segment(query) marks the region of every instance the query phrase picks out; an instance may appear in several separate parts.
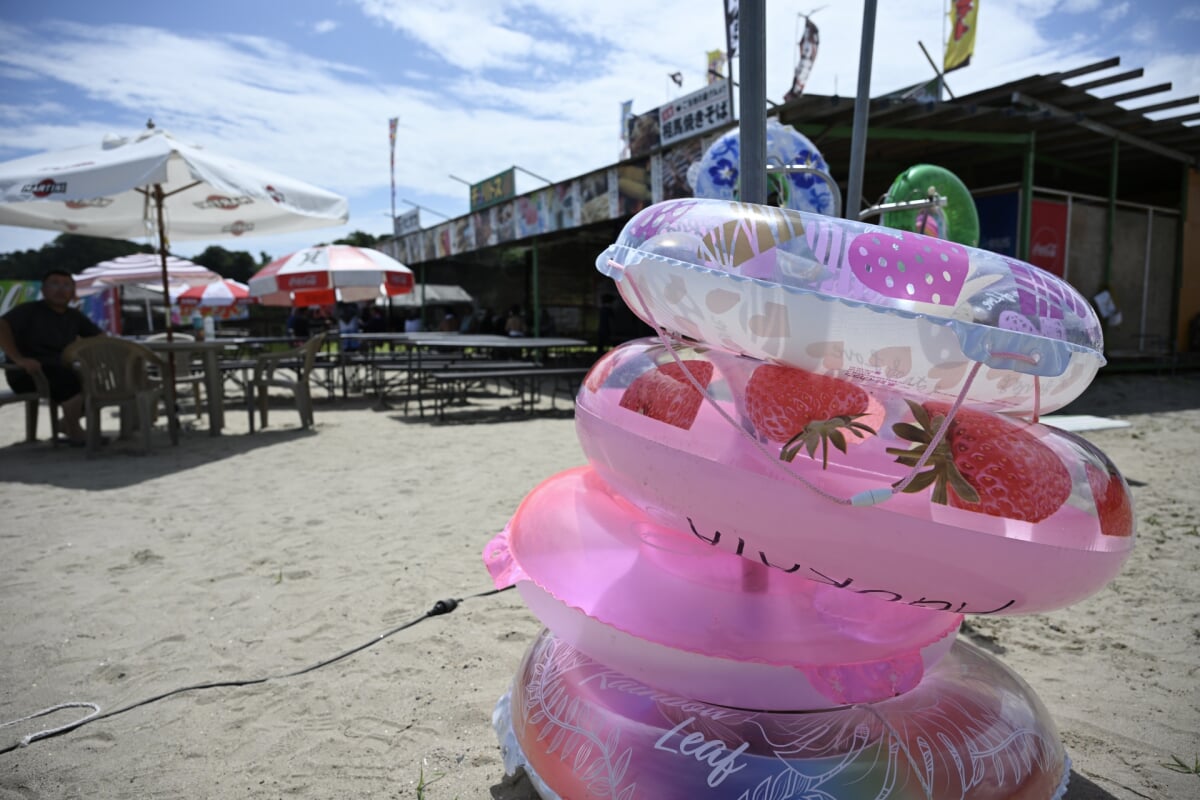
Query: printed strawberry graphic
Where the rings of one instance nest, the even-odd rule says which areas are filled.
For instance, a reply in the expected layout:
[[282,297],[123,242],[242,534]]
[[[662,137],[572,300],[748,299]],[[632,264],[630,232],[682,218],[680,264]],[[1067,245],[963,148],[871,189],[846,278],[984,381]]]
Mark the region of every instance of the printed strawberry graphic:
[[[638,376],[625,391],[620,401],[621,407],[686,430],[691,428],[703,400],[702,395],[682,372],[679,364],[673,362],[656,367]],[[701,386],[707,388],[713,374],[713,365],[707,361],[687,360],[681,362]]]
[[861,234],[852,241],[848,254],[851,271],[865,286],[887,297],[951,306],[956,305],[967,279],[970,268],[969,258],[963,247],[952,242],[905,232],[871,232]]
[[1100,524],[1101,533],[1108,536],[1125,537],[1131,536],[1133,532],[1133,511],[1128,492],[1121,477],[1114,470],[1102,469],[1087,461],[1085,467],[1089,484],[1095,501]]
[[[926,464],[926,468],[903,491],[915,494],[933,485],[932,501],[972,511],[1030,522],[1039,522],[1052,514],[1065,503],[1070,494],[1072,482],[1066,467],[1053,451],[1020,426],[995,414],[961,408],[956,414],[948,432]],[[912,449],[888,448],[887,452],[896,456],[898,463],[911,467],[915,466],[943,422],[951,405],[937,402],[916,403],[907,400],[916,424],[902,422],[893,425],[893,432],[902,440],[915,443]]]
[[868,414],[871,399],[864,390],[844,380],[808,372],[801,369],[764,363],[755,369],[745,387],[745,406],[748,417],[755,430],[772,442],[784,443],[780,458],[790,462],[804,449],[814,459],[817,448],[821,447],[823,468],[827,467],[828,447],[831,443],[844,454],[848,443],[843,430],[861,439],[865,434],[874,435],[877,431],[858,419]]

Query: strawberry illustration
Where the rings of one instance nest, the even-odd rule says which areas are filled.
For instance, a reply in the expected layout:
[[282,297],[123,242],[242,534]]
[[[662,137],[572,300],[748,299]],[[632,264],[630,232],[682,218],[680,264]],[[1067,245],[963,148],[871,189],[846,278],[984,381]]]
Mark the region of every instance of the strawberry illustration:
[[[1069,472],[1056,453],[1018,424],[992,413],[961,408],[956,414],[947,433],[927,463],[926,468],[903,491],[915,494],[933,485],[932,501],[972,511],[1030,522],[1039,522],[1057,511],[1068,499],[1072,484]],[[892,426],[896,437],[915,444],[911,449],[888,448],[887,452],[898,457],[896,462],[911,467],[915,465],[944,421],[951,405],[937,402],[916,403],[908,400],[916,424],[902,422]]]
[[1132,536],[1133,531],[1133,511],[1128,492],[1123,480],[1115,470],[1099,468],[1088,461],[1085,466],[1089,484],[1095,501],[1100,523],[1101,534],[1109,536],[1124,537]]
[[780,458],[790,462],[804,449],[814,459],[817,448],[821,447],[823,468],[827,467],[829,443],[845,454],[847,442],[843,430],[861,439],[865,434],[874,435],[877,431],[858,420],[869,412],[871,398],[864,390],[846,381],[796,368],[764,363],[754,370],[744,389],[746,413],[755,430],[770,441],[784,443]]
[[[704,398],[683,373],[679,364],[673,362],[656,367],[638,376],[625,391],[620,401],[621,407],[686,430],[691,428]],[[706,361],[685,359],[682,363],[701,386],[707,387],[712,377],[713,365]]]
[[970,264],[966,249],[952,242],[905,232],[870,232],[861,234],[852,241],[848,254],[851,270],[862,284],[886,297],[951,306],[955,306],[969,274]]

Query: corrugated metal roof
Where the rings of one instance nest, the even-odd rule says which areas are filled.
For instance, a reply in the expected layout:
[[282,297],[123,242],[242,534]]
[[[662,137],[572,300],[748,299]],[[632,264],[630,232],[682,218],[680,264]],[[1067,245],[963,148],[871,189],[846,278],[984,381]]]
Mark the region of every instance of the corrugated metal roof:
[[[864,200],[887,188],[893,177],[914,163],[937,163],[955,172],[973,189],[1020,181],[1029,134],[1033,134],[1036,185],[1104,196],[1108,194],[1114,140],[1118,146],[1118,198],[1126,201],[1178,207],[1184,166],[1200,167],[1200,127],[1186,124],[1200,118],[1200,97],[1186,97],[1123,108],[1121,104],[1169,91],[1169,82],[1101,97],[1092,92],[1142,76],[1140,69],[1098,77],[1094,76],[1119,65],[1118,57],[1065,72],[1032,76],[941,102],[902,98],[901,93],[871,100],[863,188]],[[817,145],[839,183],[848,173],[854,99],[808,94],[778,108],[779,119],[804,132]],[[1175,109],[1180,112],[1157,121],[1145,115]]]

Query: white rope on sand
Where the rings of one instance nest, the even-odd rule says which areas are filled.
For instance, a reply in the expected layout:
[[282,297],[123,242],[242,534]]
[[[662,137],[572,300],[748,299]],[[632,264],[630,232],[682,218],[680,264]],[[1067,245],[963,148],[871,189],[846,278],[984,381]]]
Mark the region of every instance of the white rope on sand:
[[27,735],[20,740],[18,747],[25,747],[34,741],[77,727],[94,717],[100,713],[100,706],[90,702],[65,702],[41,710],[21,718],[1,723],[0,728],[3,728],[43,716],[65,708],[91,708],[92,712],[77,720],[58,727],[35,732]]

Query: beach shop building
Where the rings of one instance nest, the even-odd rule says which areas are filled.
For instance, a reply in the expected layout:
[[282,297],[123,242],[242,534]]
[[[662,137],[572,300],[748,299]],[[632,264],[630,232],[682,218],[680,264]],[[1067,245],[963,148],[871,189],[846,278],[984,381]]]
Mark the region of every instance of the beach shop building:
[[[862,193],[868,201],[882,197],[898,174],[918,163],[936,164],[954,172],[971,189],[981,218],[981,247],[1024,259],[1065,278],[1106,312],[1106,354],[1115,365],[1172,364],[1200,350],[1200,131],[1187,124],[1199,118],[1200,97],[1153,103],[1152,95],[1170,89],[1170,83],[1121,93],[1120,84],[1142,76],[1142,69],[1120,71],[1115,57],[1065,72],[1033,76],[964,96],[940,100],[918,87],[871,100]],[[414,269],[420,282],[461,285],[482,306],[501,312],[516,304],[526,311],[531,329],[552,322],[556,333],[594,338],[602,297],[616,294],[612,283],[593,264],[633,214],[656,201],[693,196],[685,175],[713,141],[737,125],[723,81],[631,118],[628,159],[521,195],[515,195],[512,168],[472,187],[471,211],[466,215],[391,238],[379,246]],[[855,100],[836,96],[804,95],[770,109],[769,114],[802,132],[818,147],[845,197]],[[650,332],[617,302],[617,338],[629,338]],[[695,121],[685,128],[677,122],[684,113]],[[1101,99],[1094,90],[1117,91]]]

